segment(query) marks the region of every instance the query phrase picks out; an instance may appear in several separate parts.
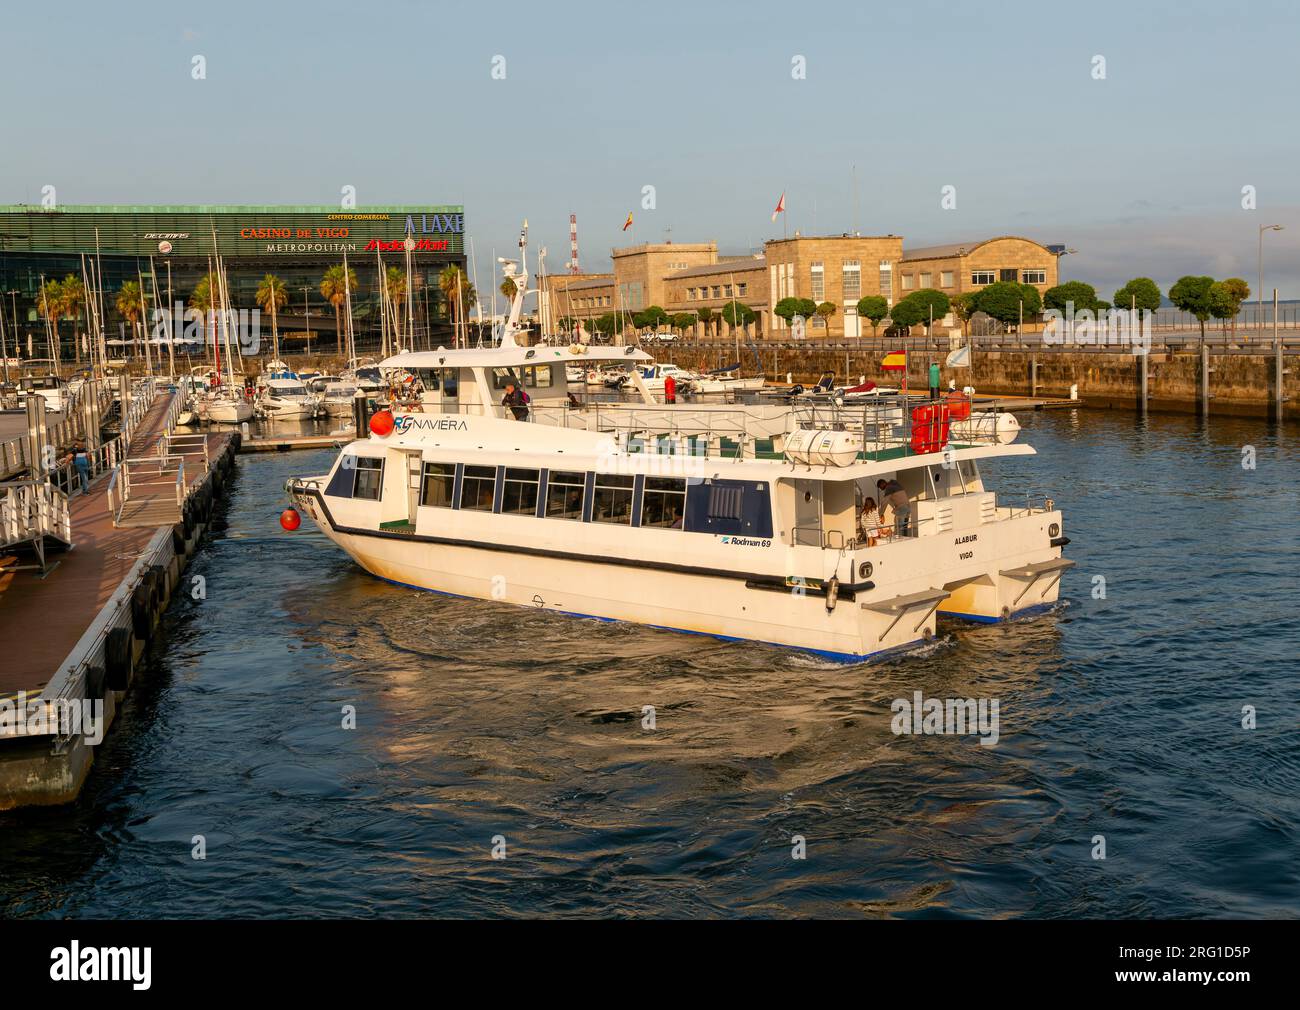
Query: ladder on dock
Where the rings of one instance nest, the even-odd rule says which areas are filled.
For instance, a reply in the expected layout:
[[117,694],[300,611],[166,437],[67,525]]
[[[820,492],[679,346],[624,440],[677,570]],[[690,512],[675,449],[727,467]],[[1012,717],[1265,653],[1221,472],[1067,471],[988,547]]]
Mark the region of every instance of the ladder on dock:
[[67,496],[49,481],[28,479],[0,483],[0,551],[11,552],[29,550],[37,557],[37,564],[32,566],[11,566],[7,571],[17,568],[39,568],[42,577],[55,566],[47,563],[47,551],[68,550],[73,544]]

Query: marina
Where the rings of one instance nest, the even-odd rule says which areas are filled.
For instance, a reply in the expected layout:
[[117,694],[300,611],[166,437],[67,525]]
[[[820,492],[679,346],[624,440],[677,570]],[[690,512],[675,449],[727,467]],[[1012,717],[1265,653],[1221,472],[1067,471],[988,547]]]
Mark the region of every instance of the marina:
[[[276,980],[307,999],[375,998],[375,970],[424,966],[441,930],[470,943],[460,920],[576,920],[606,938],[601,976],[628,984],[626,920],[767,920],[772,955],[809,920],[846,920],[842,960],[928,983],[928,963],[993,965],[1010,995],[1172,982],[1229,996],[1288,980],[1282,920],[1300,921],[1300,624],[1295,618],[1300,539],[1300,221],[1289,120],[1300,12],[1284,5],[921,5],[619,7],[391,4],[344,12],[298,3],[109,7],[73,2],[65,17],[22,3],[5,12],[10,132],[0,170],[0,937],[13,1001],[59,993],[227,998]],[[515,978],[573,951],[554,942],[512,945]],[[684,964],[678,943],[655,963]]]

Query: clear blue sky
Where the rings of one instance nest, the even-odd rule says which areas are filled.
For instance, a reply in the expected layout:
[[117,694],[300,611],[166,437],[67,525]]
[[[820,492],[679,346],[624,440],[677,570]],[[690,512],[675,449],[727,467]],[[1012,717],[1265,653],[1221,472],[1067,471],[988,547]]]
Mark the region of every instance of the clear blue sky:
[[[5,111],[0,163],[0,202],[39,202],[42,185],[54,184],[61,203],[335,203],[344,184],[356,185],[360,203],[464,203],[481,274],[489,271],[491,250],[508,251],[525,215],[554,272],[567,257],[569,212],[578,213],[583,267],[608,270],[608,249],[631,239],[619,227],[633,209],[638,240],[716,240],[724,252],[743,252],[782,232],[769,214],[784,189],[790,229],[835,233],[853,228],[852,171],[857,170],[860,232],[902,234],[910,246],[1015,233],[1079,249],[1062,262],[1063,276],[1096,282],[1104,298],[1129,276],[1147,273],[1163,285],[1188,272],[1255,279],[1257,225],[1278,222],[1288,229],[1266,237],[1266,285],[1300,297],[1300,143],[1293,106],[1300,92],[1300,6],[1286,3],[927,3],[532,3],[144,2],[124,6],[71,2],[9,5],[0,26],[0,97]],[[1257,187],[1258,211],[1240,209],[1245,185]],[[939,207],[944,185],[957,187],[956,210]],[[206,80],[190,78],[195,53],[207,60]],[[656,187],[657,209],[640,207],[644,185]],[[807,58],[806,80],[790,76],[796,54]],[[506,79],[491,79],[495,55],[506,57]],[[1092,79],[1093,57],[1106,59],[1106,80]]]

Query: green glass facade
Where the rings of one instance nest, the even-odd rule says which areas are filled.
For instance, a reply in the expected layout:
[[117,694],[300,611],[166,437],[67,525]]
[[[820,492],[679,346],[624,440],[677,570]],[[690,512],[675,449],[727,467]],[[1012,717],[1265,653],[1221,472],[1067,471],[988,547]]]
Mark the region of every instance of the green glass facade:
[[[184,302],[208,270],[214,251],[222,254],[236,308],[255,308],[254,292],[265,273],[283,278],[291,299],[278,318],[288,349],[300,348],[309,310],[312,338],[333,346],[334,310],[319,292],[323,274],[346,259],[359,282],[352,298],[354,329],[360,351],[379,346],[378,266],[405,268],[407,238],[413,243],[411,299],[419,347],[450,341],[450,321],[437,276],[450,263],[466,269],[464,209],[458,205],[385,206],[344,209],[334,206],[72,206],[49,210],[26,206],[0,206],[0,290],[6,346],[12,355],[16,333],[23,357],[30,342],[36,356],[44,356],[46,326],[38,311],[42,279],[82,278],[83,258],[100,263],[110,337],[124,335],[124,326],[112,304],[123,283],[141,278],[147,296],[156,288],[160,304]],[[60,329],[65,357],[72,358],[73,331],[85,332],[84,317],[78,322],[63,320]]]

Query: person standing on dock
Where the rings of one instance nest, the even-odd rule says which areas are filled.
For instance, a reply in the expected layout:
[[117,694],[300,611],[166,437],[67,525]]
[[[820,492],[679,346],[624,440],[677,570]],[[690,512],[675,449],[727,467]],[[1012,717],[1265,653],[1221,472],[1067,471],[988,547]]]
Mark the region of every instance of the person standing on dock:
[[73,462],[78,474],[83,495],[89,494],[89,473],[90,461],[88,452],[84,441],[78,441],[75,446],[73,456]]
[[929,395],[931,400],[937,400],[939,396],[941,376],[940,373],[940,367],[936,361],[932,361],[929,366]]

